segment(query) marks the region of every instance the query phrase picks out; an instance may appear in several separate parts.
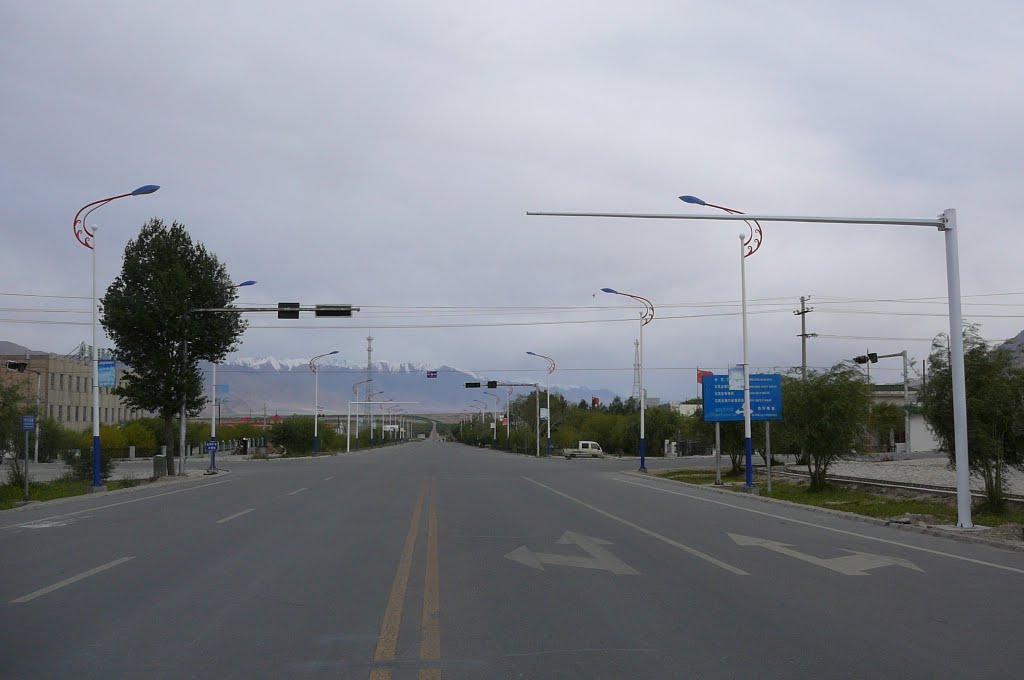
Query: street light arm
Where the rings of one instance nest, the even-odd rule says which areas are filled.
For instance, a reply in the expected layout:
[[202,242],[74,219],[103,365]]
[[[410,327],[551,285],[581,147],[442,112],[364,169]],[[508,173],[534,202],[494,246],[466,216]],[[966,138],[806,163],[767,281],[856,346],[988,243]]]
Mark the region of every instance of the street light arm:
[[86,221],[88,215],[95,210],[115,200],[128,197],[153,193],[159,189],[159,185],[145,185],[131,192],[100,199],[87,204],[78,210],[73,220],[73,232],[79,243],[88,248],[93,249],[92,241],[95,234],[87,228]]
[[637,295],[616,290],[609,288],[601,288],[602,292],[628,297],[644,305],[645,309],[642,315],[642,325],[647,325],[655,318],[655,309],[653,303],[647,298]]
[[333,355],[338,353],[338,350],[333,351],[315,356],[310,360],[309,364],[310,370],[314,373],[316,373],[318,369],[317,370],[316,362],[320,359],[327,356]]
[[543,355],[530,351],[525,353],[529,355],[538,357],[546,360],[549,364],[547,371],[549,374],[554,372],[556,366],[555,361],[551,358],[547,356]]

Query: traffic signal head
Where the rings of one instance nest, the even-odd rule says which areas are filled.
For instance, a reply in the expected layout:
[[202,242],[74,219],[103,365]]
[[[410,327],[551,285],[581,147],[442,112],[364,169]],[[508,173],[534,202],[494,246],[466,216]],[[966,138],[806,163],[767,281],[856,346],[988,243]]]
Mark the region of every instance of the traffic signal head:
[[465,385],[466,388],[478,388],[482,385],[481,384],[480,382],[466,382]]
[[487,382],[487,388],[492,389],[493,389],[497,388],[498,384],[498,382],[492,380]]
[[278,303],[278,319],[299,319],[299,313],[300,303]]
[[853,358],[853,361],[858,364],[865,364],[869,362],[874,363],[878,363],[878,357],[877,353],[867,353],[869,354],[858,356]]

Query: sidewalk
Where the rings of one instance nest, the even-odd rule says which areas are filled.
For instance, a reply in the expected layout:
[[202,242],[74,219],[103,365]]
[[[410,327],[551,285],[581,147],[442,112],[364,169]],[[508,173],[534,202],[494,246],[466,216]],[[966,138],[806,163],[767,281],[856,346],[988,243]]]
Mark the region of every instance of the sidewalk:
[[[839,461],[830,466],[829,475],[839,477],[853,477],[888,482],[953,488],[956,484],[955,470],[949,468],[948,460],[945,456],[937,457],[883,462],[867,461]],[[1010,468],[1006,475],[1008,492],[1012,494],[1024,495],[1024,473]],[[981,491],[984,487],[982,479],[976,475],[971,476],[971,489]],[[806,467],[786,466],[796,472],[806,472]]]
[[[148,479],[153,475],[153,463],[152,458],[142,458],[138,459],[119,459],[115,461],[115,468],[111,476],[111,480],[119,480],[127,478]],[[59,478],[65,474],[67,467],[62,463],[30,463],[29,468],[30,479],[34,482],[48,482]],[[186,458],[186,471],[201,471],[209,468],[209,457],[204,455]],[[248,457],[218,454],[217,459],[218,467],[229,468],[233,464],[242,461],[248,461]],[[0,482],[6,482],[9,461],[5,461],[0,468]]]

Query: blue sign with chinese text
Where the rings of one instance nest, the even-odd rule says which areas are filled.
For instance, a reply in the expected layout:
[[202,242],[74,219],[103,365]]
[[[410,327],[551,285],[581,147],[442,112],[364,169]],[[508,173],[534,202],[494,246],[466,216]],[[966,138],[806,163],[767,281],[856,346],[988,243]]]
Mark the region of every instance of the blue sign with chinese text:
[[116,360],[110,359],[100,359],[98,362],[98,387],[114,387],[116,384]]
[[[725,375],[704,376],[703,384],[703,419],[708,422],[730,422],[743,420],[743,390],[729,390],[729,376]],[[751,374],[750,381],[751,421],[782,420],[782,401],[781,374]]]
[[21,415],[21,429],[27,431],[31,431],[35,429],[36,425],[35,416],[33,415]]

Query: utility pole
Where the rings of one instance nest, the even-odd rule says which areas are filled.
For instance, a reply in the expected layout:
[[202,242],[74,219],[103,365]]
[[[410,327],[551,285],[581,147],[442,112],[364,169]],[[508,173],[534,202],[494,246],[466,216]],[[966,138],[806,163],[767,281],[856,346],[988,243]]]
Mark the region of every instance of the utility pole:
[[905,442],[908,455],[912,453],[910,428],[911,426],[909,397],[909,368],[908,353],[906,349],[901,352],[903,363],[903,385],[904,407]]
[[799,336],[801,339],[801,361],[802,379],[806,380],[807,376],[807,337],[816,337],[817,333],[812,333],[808,334],[806,330],[806,314],[813,312],[813,307],[807,307],[806,303],[810,296],[800,296],[800,310],[794,310],[794,315],[800,316],[801,324],[801,332]]
[[[367,336],[367,370],[366,393],[366,402],[372,402],[372,376],[373,371],[372,366],[372,346],[373,336]],[[372,408],[372,403],[367,404],[367,412],[369,417],[370,431],[370,440],[373,441]],[[358,421],[358,412],[357,414],[357,423]]]

